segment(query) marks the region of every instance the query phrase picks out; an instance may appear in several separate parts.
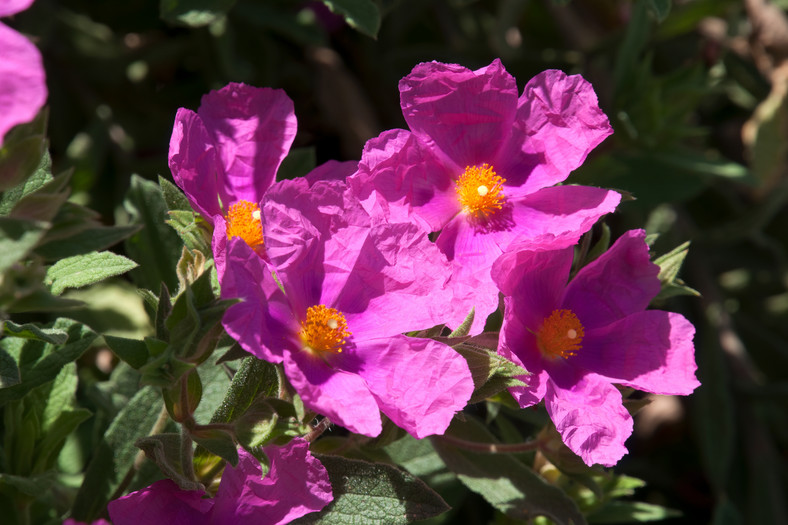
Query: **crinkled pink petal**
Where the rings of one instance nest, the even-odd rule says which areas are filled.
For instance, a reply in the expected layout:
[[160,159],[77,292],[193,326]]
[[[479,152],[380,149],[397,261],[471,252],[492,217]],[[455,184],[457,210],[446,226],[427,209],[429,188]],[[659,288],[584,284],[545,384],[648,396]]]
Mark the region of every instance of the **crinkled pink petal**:
[[556,249],[575,244],[582,234],[589,230],[600,217],[615,210],[621,196],[616,192],[585,186],[559,186],[543,189],[519,201],[510,202],[488,222],[480,224],[463,215],[457,216],[442,232],[435,242],[447,256],[463,265],[479,269],[490,268],[497,257],[507,250],[538,249]]
[[223,195],[228,195],[229,201],[224,201],[225,207],[241,199],[259,203],[268,187],[273,184],[277,169],[288,152],[296,134],[297,124],[292,101],[283,90],[254,87],[238,83],[231,83],[226,86],[203,96],[198,113],[213,140],[224,176],[220,181],[223,185]]
[[226,231],[226,222],[223,216],[217,216],[212,219],[214,227],[212,238],[211,246],[218,278],[220,283],[224,280],[224,276],[227,256],[226,252],[228,241]]
[[635,313],[601,328],[586,332],[582,349],[572,359],[580,366],[607,378],[612,382],[657,394],[687,395],[700,385],[695,375],[696,367],[693,342],[695,330],[692,324],[679,314],[653,310]]
[[2,0],[0,3],[0,17],[4,17],[12,15],[18,13],[27,9],[31,6],[34,0]]
[[443,316],[445,324],[450,328],[455,329],[464,321],[473,308],[474,318],[469,331],[469,335],[477,335],[483,331],[488,316],[499,308],[499,299],[496,286],[490,279],[489,270],[481,270],[452,261],[451,278],[447,284],[453,296],[447,307]]
[[630,230],[620,237],[611,248],[594,261],[581,269],[565,290],[563,304],[574,312],[586,328],[598,327],[620,319],[630,314],[644,310],[661,289],[658,277],[659,267],[649,260],[648,248],[644,241],[646,233],[642,230]]
[[112,525],[108,520],[102,519],[98,519],[93,521],[89,523],[85,522],[79,522],[72,518],[67,518],[69,519],[64,520],[62,525]]
[[176,184],[184,191],[190,203],[206,220],[213,221],[215,216],[224,216],[221,204],[225,206],[233,202],[226,202],[228,196],[222,193],[223,185],[220,180],[223,175],[211,137],[199,116],[191,110],[181,108],[177,111],[169,148],[169,166]]
[[474,389],[473,381],[466,360],[449,346],[429,339],[410,338],[403,335],[393,337],[370,340],[358,343],[355,351],[362,362],[359,374],[367,383],[381,410],[396,424],[418,439],[431,435],[443,434],[456,413],[464,408]]
[[344,427],[353,432],[371,437],[379,435],[382,429],[378,405],[365,381],[355,373],[342,370],[342,362],[355,359],[349,354],[353,351],[347,348],[345,352],[337,356],[328,355],[324,359],[299,350],[285,353],[284,362],[286,375],[306,406],[310,409],[327,416],[331,421]]
[[509,135],[515,118],[518,94],[514,78],[506,72],[500,60],[496,59],[489,66],[473,71],[460,66],[435,62],[418,64],[399,84],[403,114],[411,130],[429,147],[442,156],[447,167],[455,168],[458,177],[466,166],[493,162]]
[[[365,203],[365,207],[371,214],[373,206],[381,200],[389,203],[412,206],[419,225],[424,227],[427,232],[439,230],[460,211],[453,180],[460,174],[437,159],[430,150],[408,131],[394,129],[384,132],[379,137],[369,140],[365,146],[357,173],[348,179],[348,183],[360,200]],[[375,199],[376,195],[383,199]]]
[[507,252],[496,261],[491,272],[492,278],[506,298],[504,325],[513,318],[517,319],[527,331],[520,335],[530,332],[537,332],[541,327],[543,322],[560,304],[561,292],[568,278],[573,258],[573,248],[567,248],[562,250],[546,251],[525,251]]
[[568,76],[559,70],[547,70],[537,75],[528,82],[519,101],[510,142],[503,149],[494,164],[500,175],[507,179],[507,186],[518,186],[527,193],[562,182],[574,170],[584,162],[589,152],[613,132],[605,115],[599,107],[596,95],[591,85],[579,75]]
[[108,509],[111,520],[116,525],[160,525],[164,523],[174,525],[209,524],[209,514],[214,504],[212,499],[203,498],[205,493],[201,491],[185,491],[181,489],[170,479],[164,479],[136,492],[131,493],[116,500],[109,502]]
[[451,266],[423,231],[410,223],[382,224],[365,229],[346,228],[339,230],[326,241],[323,264],[326,272],[322,300],[343,312],[356,341],[398,334],[408,331],[428,328],[445,322],[447,314],[451,315],[456,305],[451,304],[452,293],[446,284],[451,274]]
[[272,277],[270,267],[240,239],[232,239],[229,243],[226,266],[222,282],[222,298],[241,298],[241,302],[231,305],[225,313],[223,319],[225,330],[248,352],[261,359],[275,363],[281,362],[283,346],[294,346],[298,323],[292,317],[289,303]]
[[588,465],[599,464],[609,467],[614,465],[628,452],[624,444],[633,431],[633,419],[623,406],[620,392],[606,380],[590,373],[580,377],[569,369],[566,374],[556,373],[556,369],[551,371],[545,396],[545,406],[565,444]]
[[[46,101],[47,93],[44,70],[40,51],[25,36],[0,23],[0,74],[0,143],[1,147],[6,133],[15,126],[32,120]],[[1,11],[11,14],[27,7],[30,2],[13,2]]]
[[265,447],[264,451],[269,460],[270,469],[264,478],[258,459],[245,451],[239,449],[239,464],[234,468],[229,465],[225,469],[215,500],[211,523],[218,525],[229,523],[255,523],[261,525],[283,525],[312,512],[319,511],[333,499],[332,491],[327,472],[320,462],[309,453],[308,443],[298,438],[283,447],[271,446]]

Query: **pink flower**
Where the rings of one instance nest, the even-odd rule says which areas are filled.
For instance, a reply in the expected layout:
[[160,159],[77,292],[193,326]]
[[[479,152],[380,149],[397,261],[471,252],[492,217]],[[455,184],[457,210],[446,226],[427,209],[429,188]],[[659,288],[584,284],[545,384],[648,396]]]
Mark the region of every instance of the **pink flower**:
[[532,406],[544,398],[547,410],[566,444],[588,464],[614,465],[626,452],[624,443],[632,431],[632,418],[622,404],[621,394],[614,383],[658,394],[688,395],[698,386],[693,344],[694,326],[680,314],[645,309],[660,290],[657,266],[650,262],[643,229],[626,232],[605,254],[586,266],[566,285],[573,258],[573,248],[544,252],[522,251],[505,253],[493,266],[492,275],[505,298],[505,312],[498,352],[531,372],[526,387],[514,387],[509,390],[522,407]]
[[519,99],[515,79],[507,73],[498,59],[475,72],[460,66],[435,62],[418,64],[399,84],[403,114],[411,131],[389,130],[366,144],[357,173],[349,181],[369,209],[381,199],[410,205],[419,224],[428,232],[441,231],[435,243],[456,265],[458,297],[474,291],[477,316],[473,332],[481,330],[487,315],[498,307],[497,292],[488,271],[497,257],[516,243],[532,249],[554,249],[574,244],[599,217],[614,210],[621,196],[614,192],[585,186],[554,186],[564,181],[572,170],[581,165],[588,153],[612,132],[607,119],[598,106],[592,87],[581,76],[568,76],[557,70],[544,71],[530,81]]
[[320,462],[309,453],[307,442],[297,438],[285,447],[267,446],[264,450],[270,462],[270,470],[264,478],[258,460],[244,450],[240,450],[238,467],[226,466],[216,496],[208,499],[203,491],[186,491],[181,489],[170,479],[161,480],[150,486],[110,502],[108,508],[111,519],[115,525],[175,525],[240,523],[253,522],[262,525],[284,524],[312,512],[319,511],[334,499],[327,472]]
[[203,97],[197,113],[184,108],[178,109],[170,142],[169,165],[175,181],[186,194],[193,208],[215,227],[212,245],[218,273],[223,274],[226,237],[239,237],[262,253],[262,232],[259,216],[259,204],[267,189],[273,184],[277,170],[288,152],[296,133],[297,125],[292,102],[283,91],[232,83],[217,91],[213,91]]
[[[377,436],[382,429],[380,411],[417,438],[444,432],[454,414],[465,406],[474,388],[466,361],[450,347],[432,340],[407,337],[401,333],[438,325],[450,296],[446,289],[450,265],[421,230],[411,223],[392,223],[366,213],[341,181],[317,182],[309,188],[305,180],[282,181],[270,189],[263,203],[263,225],[268,261],[253,256],[247,245],[231,239],[228,249],[228,261],[222,287],[224,297],[241,297],[244,301],[230,307],[224,318],[224,327],[247,351],[262,359],[284,364],[285,372],[306,406],[354,432],[370,436]],[[283,293],[270,277],[273,269],[282,286]]]
[[[47,93],[44,69],[40,52],[26,37],[0,23],[0,78],[2,82],[0,89],[0,146],[2,146],[5,134],[14,126],[32,120],[46,101]],[[29,8],[34,0],[6,0],[0,3],[0,17],[9,16]]]

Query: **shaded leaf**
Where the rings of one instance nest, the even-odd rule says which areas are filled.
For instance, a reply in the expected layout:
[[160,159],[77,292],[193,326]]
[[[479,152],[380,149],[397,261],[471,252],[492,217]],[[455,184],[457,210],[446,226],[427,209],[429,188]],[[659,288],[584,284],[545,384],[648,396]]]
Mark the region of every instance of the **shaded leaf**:
[[212,23],[223,17],[230,8],[234,5],[236,0],[160,0],[160,17],[169,23],[179,25],[185,25],[191,27],[201,27]]
[[78,288],[99,282],[107,278],[122,274],[136,267],[136,263],[120,255],[109,252],[95,252],[84,255],[80,255],[60,260],[48,269],[45,282],[50,286],[53,294],[60,295],[66,288]]
[[205,490],[205,487],[199,482],[186,478],[183,474],[183,470],[181,462],[181,435],[174,433],[167,433],[148,436],[135,441],[135,445],[142,450],[149,459],[154,462],[165,475],[177,483],[182,490]]
[[24,258],[28,253],[39,241],[43,236],[49,224],[36,221],[31,221],[6,217],[0,217],[0,273],[4,272],[16,262]]
[[381,17],[378,6],[371,0],[323,0],[323,3],[333,12],[342,16],[350,26],[364,34],[376,39],[380,27]]
[[62,330],[42,328],[35,324],[27,323],[23,325],[19,325],[9,320],[4,322],[3,329],[4,335],[13,337],[17,337],[27,339],[33,339],[54,344],[62,344],[68,339],[68,334]]
[[469,403],[479,402],[511,386],[523,386],[524,384],[521,378],[530,374],[526,370],[501,356],[495,350],[497,346],[497,333],[482,333],[452,347],[465,358],[471,372],[475,388]]
[[149,355],[148,348],[144,341],[113,336],[105,335],[104,339],[107,345],[119,358],[127,363],[134,368],[138,369],[143,366],[147,362]]
[[448,506],[440,496],[420,480],[391,466],[344,458],[338,456],[316,455],[327,471],[332,485],[334,500],[320,512],[309,514],[294,522],[298,524],[320,523],[324,524],[395,525],[436,516],[448,510]]
[[590,514],[588,517],[589,522],[594,523],[608,524],[640,522],[658,521],[673,517],[680,516],[680,512],[657,505],[648,503],[640,502],[610,501],[600,509]]
[[52,261],[90,252],[104,250],[116,244],[134,234],[141,229],[139,225],[118,227],[89,227],[69,237],[48,241],[48,236],[44,238],[44,242],[40,246],[36,247],[35,252],[46,260]]

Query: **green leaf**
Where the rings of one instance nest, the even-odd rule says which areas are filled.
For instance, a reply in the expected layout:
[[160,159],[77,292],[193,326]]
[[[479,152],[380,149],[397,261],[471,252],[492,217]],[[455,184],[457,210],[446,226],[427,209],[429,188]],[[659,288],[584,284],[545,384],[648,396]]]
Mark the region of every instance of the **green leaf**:
[[53,324],[52,329],[68,333],[67,343],[62,346],[35,340],[27,340],[19,338],[7,338],[0,340],[0,347],[14,358],[19,368],[21,379],[20,383],[0,390],[0,404],[15,399],[19,399],[35,388],[54,379],[64,366],[80,357],[96,337],[94,332],[80,323],[66,319],[59,319]]
[[51,160],[49,154],[45,153],[40,159],[37,168],[34,173],[21,184],[7,191],[3,192],[0,196],[0,215],[9,215],[17,203],[24,197],[36,191],[43,186],[53,178],[51,174]]
[[335,456],[315,455],[327,470],[332,486],[334,500],[320,512],[309,514],[293,523],[302,524],[319,523],[323,524],[388,525],[406,524],[416,520],[424,519],[441,514],[449,509],[445,501],[422,481],[389,465],[377,464]]
[[33,339],[54,344],[62,344],[68,339],[68,334],[62,330],[42,328],[35,324],[27,323],[23,325],[19,325],[11,321],[5,321],[3,328],[4,335],[13,337],[17,337],[27,339]]
[[684,295],[700,296],[699,292],[687,286],[677,277],[683,263],[688,253],[690,242],[685,242],[669,252],[655,259],[654,263],[661,267],[658,276],[663,288],[654,300],[663,300],[673,296]]
[[475,315],[475,307],[471,309],[471,310],[462,323],[453,331],[448,335],[449,338],[458,337],[462,337],[467,336],[469,332],[473,323]]
[[647,0],[647,4],[649,11],[653,13],[656,17],[658,22],[663,22],[667,17],[670,11],[671,7],[671,0]]
[[496,353],[498,335],[494,333],[482,333],[452,347],[465,358],[471,372],[475,388],[469,403],[479,402],[511,386],[524,386],[523,378],[529,374],[526,370]]
[[39,241],[43,236],[48,227],[47,223],[4,217],[0,217],[0,273],[4,272],[15,263],[25,257],[28,253]]
[[7,388],[19,384],[21,380],[20,372],[15,359],[4,349],[0,347],[0,389]]
[[33,467],[33,473],[39,473],[44,472],[53,468],[67,438],[81,423],[90,418],[92,414],[88,409],[78,408],[77,409],[65,411],[58,414],[50,430],[46,433],[41,441],[36,445],[35,460]]
[[316,167],[316,152],[314,147],[303,147],[301,148],[293,148],[283,160],[276,174],[277,181],[288,179],[293,179],[304,176]]
[[141,229],[139,225],[118,227],[89,227],[71,236],[48,241],[48,236],[44,237],[44,242],[39,246],[35,248],[35,253],[41,256],[48,261],[52,261],[96,251],[104,250],[127,238]]
[[430,440],[426,439],[417,440],[408,434],[402,438],[384,447],[384,449],[394,463],[402,467],[415,476],[420,477],[431,475],[446,469],[445,465],[435,450]]
[[42,414],[41,423],[42,432],[49,432],[53,427],[60,413],[71,409],[75,407],[75,395],[77,387],[77,370],[75,362],[71,362],[64,366],[51,384],[47,387],[48,393],[45,406]]
[[144,341],[113,336],[108,335],[104,335],[104,339],[107,345],[119,358],[127,363],[135,369],[139,369],[147,362],[149,355],[148,348]]
[[177,210],[192,211],[192,208],[185,194],[174,184],[168,180],[160,176],[159,176],[158,181],[162,191],[162,195],[169,211]]
[[157,184],[133,174],[129,190],[124,201],[124,206],[129,213],[134,224],[142,224],[143,228],[125,241],[126,253],[141,266],[129,274],[141,287],[153,290],[159,289],[163,281],[169,289],[175,289],[177,285],[175,266],[180,257],[182,244],[177,234],[165,222],[167,218],[167,207],[160,188]]
[[109,277],[120,275],[136,267],[136,263],[122,256],[109,252],[95,252],[84,255],[80,255],[60,260],[48,269],[45,282],[51,286],[51,290],[54,295],[59,295],[67,288],[78,288],[99,282]]
[[100,516],[110,498],[118,488],[128,472],[133,468],[138,449],[134,444],[136,440],[148,434],[159,419],[162,406],[158,390],[152,387],[143,387],[116,416],[105,433],[100,443],[95,447],[92,459],[86,470],[85,477],[74,502],[71,515],[76,521],[91,522]]
[[238,465],[239,458],[234,438],[228,431],[220,429],[202,429],[198,428],[190,432],[190,437],[198,444],[217,456],[221,457],[234,466]]
[[657,505],[641,502],[610,501],[600,509],[587,516],[590,523],[611,524],[638,522],[658,521],[673,517],[681,516],[680,512]]
[[323,0],[323,3],[333,12],[344,17],[345,21],[352,27],[362,33],[376,39],[381,23],[381,16],[380,11],[376,3],[371,0]]
[[21,493],[36,498],[51,491],[53,485],[56,481],[53,473],[49,472],[40,475],[28,476],[18,476],[5,473],[0,473],[0,493],[7,492],[7,488],[12,488]]
[[201,27],[212,23],[222,18],[230,9],[235,4],[236,0],[160,0],[160,17],[164,20],[171,24],[180,25],[185,25],[191,27]]
[[215,412],[210,423],[229,423],[237,419],[249,408],[256,397],[275,397],[279,389],[279,381],[274,364],[259,359],[253,356],[248,356],[242,362],[232,381],[224,399]]
[[33,135],[10,144],[4,144],[0,151],[0,191],[7,190],[16,186],[33,174],[40,165],[47,146],[47,141],[44,135]]
[[168,213],[170,218],[165,221],[171,227],[172,227],[188,249],[193,250],[198,250],[205,253],[210,253],[211,249],[211,236],[210,225],[199,215],[190,210],[172,210]]
[[142,450],[149,459],[154,462],[165,475],[177,483],[182,490],[205,490],[205,488],[201,483],[189,479],[183,475],[183,470],[181,460],[181,435],[174,433],[166,433],[152,436],[147,436],[136,441],[135,445]]
[[[558,487],[548,484],[531,469],[526,466],[512,454],[486,454],[460,449],[439,438],[433,438],[434,448],[450,470],[457,474],[462,483],[471,490],[481,495],[494,507],[514,519],[529,520],[536,516],[546,516],[560,525],[579,525],[587,523],[572,499]],[[447,433],[461,439],[492,443],[496,441],[483,425],[469,418],[463,422],[455,418]]]

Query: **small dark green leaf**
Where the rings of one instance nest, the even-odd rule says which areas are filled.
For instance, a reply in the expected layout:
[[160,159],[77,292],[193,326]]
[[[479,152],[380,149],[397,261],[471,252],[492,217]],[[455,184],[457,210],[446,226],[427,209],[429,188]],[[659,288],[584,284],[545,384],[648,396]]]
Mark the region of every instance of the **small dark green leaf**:
[[436,452],[430,440],[426,439],[417,440],[408,434],[402,438],[384,447],[384,449],[394,462],[402,467],[415,476],[422,477],[436,473],[445,470],[446,466]]
[[185,194],[174,184],[168,180],[160,176],[159,176],[158,181],[161,188],[163,197],[169,211],[177,210],[192,211],[192,208]]
[[4,473],[0,473],[0,492],[6,492],[6,488],[11,487],[19,492],[35,498],[48,493],[55,482],[54,473],[51,472],[34,476],[18,476]]
[[187,248],[191,250],[198,250],[205,253],[210,253],[211,237],[210,225],[199,215],[190,210],[172,210],[168,212],[169,218],[166,223],[174,229]]
[[466,359],[474,382],[474,392],[469,403],[479,402],[511,386],[524,386],[523,380],[529,373],[521,367],[499,355],[495,350],[497,346],[497,334],[491,333],[483,333],[454,346],[454,349]]
[[68,334],[61,330],[43,328],[31,323],[27,323],[23,325],[19,325],[11,321],[5,321],[3,328],[4,335],[13,337],[17,337],[27,339],[33,339],[54,344],[62,344],[68,339]]
[[36,221],[31,221],[6,217],[0,217],[0,273],[4,272],[15,263],[25,257],[28,253],[39,241],[43,236],[49,224]]
[[230,433],[224,430],[215,428],[209,429],[198,429],[190,432],[190,437],[198,444],[217,456],[221,457],[235,467],[238,463],[238,454],[234,438]]
[[21,378],[21,383],[0,390],[0,404],[15,399],[19,399],[35,388],[54,379],[64,366],[80,357],[97,336],[93,331],[77,322],[66,319],[58,319],[51,328],[68,333],[68,340],[62,346],[35,340],[28,340],[17,338],[5,338],[0,341],[0,347],[13,357],[18,364]]
[[88,253],[88,252],[104,250],[129,237],[140,230],[140,225],[118,227],[89,227],[71,236],[48,241],[49,235],[45,236],[44,241],[41,245],[35,248],[35,252],[46,260],[51,261]]
[[45,137],[41,135],[34,135],[11,145],[5,145],[0,150],[0,192],[15,187],[34,173],[39,166],[43,155],[46,150],[47,142]]
[[52,179],[51,170],[51,160],[49,154],[45,152],[40,158],[38,162],[38,166],[34,173],[21,184],[10,189],[4,192],[0,196],[0,215],[9,215],[16,204],[24,197],[34,192],[43,186]]
[[453,331],[448,335],[449,338],[458,337],[463,337],[469,334],[475,315],[475,309],[473,307],[462,323]]
[[323,0],[323,2],[331,11],[344,17],[347,23],[352,27],[362,33],[376,39],[381,23],[381,15],[377,4],[371,0]]
[[274,364],[259,359],[253,356],[248,356],[241,363],[240,367],[234,376],[224,399],[211,419],[211,423],[229,423],[235,420],[243,414],[257,397],[275,397],[279,390],[279,381]]
[[142,450],[149,459],[154,462],[165,475],[177,483],[182,490],[205,490],[205,487],[199,482],[191,480],[184,476],[181,461],[181,435],[174,433],[166,433],[152,436],[147,436],[136,441],[135,445]]
[[177,234],[166,224],[167,216],[167,207],[160,188],[157,184],[133,174],[131,184],[123,205],[131,215],[131,224],[142,224],[143,228],[126,240],[125,245],[128,256],[141,266],[130,274],[142,288],[154,290],[159,288],[162,282],[170,289],[175,289],[177,285],[177,277],[175,273],[175,266],[181,254],[181,242]]
[[225,15],[235,3],[236,0],[160,0],[160,17],[164,20],[171,24],[184,25],[191,27],[201,27],[213,23]]
[[60,260],[48,269],[45,282],[50,285],[53,295],[60,295],[66,288],[78,288],[99,282],[109,277],[120,275],[136,267],[136,263],[125,257],[109,252],[95,252],[84,255],[80,255]]
[[320,512],[309,514],[294,522],[301,525],[315,523],[327,524],[386,525],[406,524],[410,522],[435,516],[447,511],[449,507],[441,497],[419,479],[392,466],[349,459],[337,456],[316,455],[328,472],[332,487],[334,500]]
[[144,341],[113,336],[105,335],[104,340],[109,347],[119,358],[127,363],[134,368],[138,369],[143,366],[147,362],[149,355],[148,348]]
[[663,22],[667,17],[670,11],[671,7],[671,0],[647,0],[647,4],[649,9],[656,17],[658,22]]
[[8,353],[5,349],[0,348],[0,389],[2,389],[19,384],[21,380],[19,369],[16,361],[13,356]]

